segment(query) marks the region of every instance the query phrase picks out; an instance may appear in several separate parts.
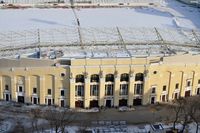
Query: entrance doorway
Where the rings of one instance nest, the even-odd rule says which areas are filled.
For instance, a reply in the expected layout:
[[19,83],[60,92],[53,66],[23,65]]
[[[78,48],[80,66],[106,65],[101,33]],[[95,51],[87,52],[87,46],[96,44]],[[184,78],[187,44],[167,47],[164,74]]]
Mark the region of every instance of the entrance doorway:
[[111,100],[106,100],[106,107],[110,107],[109,108],[113,105],[111,105]]
[[133,105],[136,106],[142,105],[142,99],[138,98],[137,98],[133,100]]
[[63,106],[64,108],[64,100],[59,101],[62,103],[60,103],[62,108]]
[[51,105],[51,99],[48,99],[48,105]]
[[154,104],[155,104],[155,97],[151,97],[151,102],[149,103]]
[[162,95],[162,102],[166,102],[166,95]]
[[20,103],[24,103],[24,96],[18,96],[18,102]]
[[83,101],[78,100],[78,101],[75,102],[75,107],[82,108],[84,107],[84,105]]
[[97,107],[98,107],[98,100],[94,100],[90,101],[90,108]]
[[11,100],[9,98],[9,94],[6,94],[6,101],[7,101]]
[[189,97],[190,95],[190,90],[186,91],[185,92],[185,97]]
[[126,99],[123,99],[119,100],[119,106],[127,106],[127,100]]
[[178,93],[174,93],[174,99],[178,99]]
[[33,98],[33,104],[37,104],[37,98]]

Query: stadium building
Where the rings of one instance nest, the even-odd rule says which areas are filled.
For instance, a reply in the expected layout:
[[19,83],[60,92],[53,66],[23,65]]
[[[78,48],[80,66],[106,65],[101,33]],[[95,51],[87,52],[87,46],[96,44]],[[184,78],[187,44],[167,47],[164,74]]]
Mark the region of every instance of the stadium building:
[[[190,30],[190,26],[195,28],[195,21],[198,22],[199,17],[194,21],[194,25],[181,16],[179,19],[178,13],[170,11],[171,15],[163,13],[151,8],[140,8],[138,9],[124,9],[120,8],[100,9],[82,9],[77,11],[69,9],[44,9],[43,12],[55,12],[61,12],[60,15],[53,15],[54,19],[50,20],[47,13],[43,18],[35,18],[38,14],[42,13],[41,9],[33,9],[17,10],[22,14],[25,24],[22,23],[20,19],[8,15],[12,10],[5,10],[3,15],[6,16],[2,21],[0,35],[0,99],[22,103],[28,103],[46,105],[55,105],[63,107],[76,108],[108,107],[133,106],[162,103],[167,102],[180,97],[186,97],[196,95],[200,95],[200,52],[199,48],[200,42],[200,31],[196,28]],[[69,24],[80,21],[80,24],[67,27],[67,26],[57,21],[63,19],[62,12],[68,12]],[[41,29],[28,29],[21,31],[14,31],[15,28],[25,28],[30,27],[30,20],[32,25]],[[139,16],[138,18],[126,19],[127,15],[135,12],[134,16]],[[48,28],[39,28],[45,26],[44,23],[48,26],[56,25],[61,26],[53,29]],[[186,14],[195,15],[190,10],[198,10],[191,7],[186,8],[191,8]],[[96,15],[90,15],[84,19],[85,12]],[[128,20],[125,25],[121,18]],[[11,27],[13,31],[4,31]],[[115,20],[118,26],[113,25]],[[134,24],[138,27],[129,27]],[[13,20],[10,25],[8,20]],[[14,24],[22,24],[21,27]],[[139,20],[143,14],[142,21]],[[149,16],[153,18],[150,22]],[[55,17],[60,17],[60,19],[55,19]],[[178,8],[183,6],[174,6]],[[91,25],[96,28],[90,28]],[[164,25],[170,27],[161,27]],[[113,15],[109,15],[111,11]],[[148,27],[140,27],[149,25]],[[113,18],[111,16],[118,16]]]

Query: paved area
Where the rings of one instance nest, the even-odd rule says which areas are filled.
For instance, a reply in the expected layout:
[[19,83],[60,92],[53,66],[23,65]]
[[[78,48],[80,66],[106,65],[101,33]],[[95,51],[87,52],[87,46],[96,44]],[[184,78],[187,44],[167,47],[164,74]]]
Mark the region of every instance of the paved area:
[[[91,113],[76,113],[76,121],[87,121],[104,120],[108,120],[115,121],[119,120],[126,121],[128,125],[129,124],[140,124],[151,123],[157,121],[164,121],[168,119],[170,117],[168,112],[169,112],[165,107],[159,106],[161,107],[147,106],[143,106],[139,107],[135,107],[135,110],[133,111],[123,112],[119,112],[119,110],[114,108],[103,110],[99,111],[101,112]],[[158,109],[155,109],[156,108]]]
[[[87,126],[91,126],[91,123],[95,121],[125,121],[127,125],[136,125],[138,124],[143,125],[156,122],[164,122],[168,120],[172,117],[171,113],[169,113],[169,111],[165,105],[150,105],[148,106],[143,106],[133,107],[136,109],[130,111],[124,112],[120,112],[119,109],[115,108],[103,109],[99,111],[101,112],[76,112],[74,113],[75,117],[75,118],[71,124],[74,125],[78,125],[83,124]],[[0,117],[1,117],[3,121],[5,121],[9,122],[11,126],[10,131],[15,130],[16,127],[20,127],[20,125],[23,125],[26,129],[30,129],[31,127],[30,111],[32,107],[30,106],[15,106],[9,103],[5,103],[7,104],[0,104]],[[43,127],[48,128],[48,123],[44,120],[39,120],[41,121],[40,123]],[[48,109],[47,105],[40,108],[43,109]],[[17,126],[16,123],[17,123],[21,124]]]

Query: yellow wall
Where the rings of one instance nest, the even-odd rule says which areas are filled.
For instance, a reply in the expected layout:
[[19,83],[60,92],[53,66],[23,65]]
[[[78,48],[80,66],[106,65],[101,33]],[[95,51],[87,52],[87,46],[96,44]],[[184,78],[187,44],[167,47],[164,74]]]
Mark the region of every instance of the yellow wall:
[[[37,95],[40,99],[40,104],[48,104],[45,102],[45,98],[49,98],[47,93],[47,89],[52,89],[52,93],[51,98],[55,100],[55,104],[60,106],[60,100],[65,99],[65,105],[74,108],[75,106],[75,102],[78,98],[75,97],[75,87],[78,83],[75,83],[75,79],[76,75],[81,74],[85,75],[85,81],[84,85],[85,89],[85,93],[81,100],[83,100],[84,106],[87,109],[90,105],[90,100],[94,100],[90,95],[90,76],[94,74],[100,74],[101,72],[99,87],[100,92],[98,98],[97,96],[99,106],[104,106],[106,98],[105,95],[105,76],[108,74],[115,74],[114,91],[113,96],[109,97],[113,100],[113,106],[119,106],[119,99],[127,99],[127,104],[132,107],[133,103],[133,99],[137,97],[134,94],[134,90],[135,78],[135,74],[140,73],[144,73],[145,76],[143,84],[144,88],[142,98],[142,104],[150,104],[152,95],[156,97],[156,102],[162,102],[161,95],[166,95],[166,101],[174,99],[174,93],[179,91],[181,96],[185,96],[185,90],[191,90],[191,95],[195,95],[198,86],[198,81],[200,78],[200,57],[193,55],[176,55],[178,56],[165,57],[161,60],[159,57],[137,58],[125,58],[91,59],[71,59],[71,65],[63,67],[62,66],[56,67],[55,66],[43,67],[13,68],[0,68],[0,98],[5,99],[4,95],[5,89],[5,85],[8,85],[12,96],[12,101],[17,101],[17,89],[18,81],[20,80],[23,82],[25,91],[25,102],[31,102],[31,98],[33,95],[33,87],[37,88]],[[128,91],[128,95],[123,97],[119,95],[120,85],[120,75],[124,73],[130,74],[130,78]],[[60,92],[61,88],[65,90],[65,96],[61,98]],[[156,87],[156,93],[155,95],[151,93],[152,87]],[[187,80],[191,80],[191,86],[189,87],[186,86]],[[179,89],[174,89],[177,82],[179,85]],[[163,88],[164,84],[166,86],[166,90],[167,91],[163,92]],[[64,73],[65,75],[63,78],[60,73]]]

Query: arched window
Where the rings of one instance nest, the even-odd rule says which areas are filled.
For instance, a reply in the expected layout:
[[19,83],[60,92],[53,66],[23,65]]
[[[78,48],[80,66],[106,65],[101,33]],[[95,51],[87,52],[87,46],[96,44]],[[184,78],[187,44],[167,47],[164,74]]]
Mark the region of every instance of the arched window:
[[82,74],[78,75],[77,74],[75,82],[78,83],[79,82],[84,83],[84,75],[80,75]]
[[123,81],[129,82],[129,74],[125,73],[123,75],[122,73],[120,79],[121,83]]
[[91,75],[90,83],[91,82],[99,82],[99,75],[95,74]]
[[135,77],[135,81],[143,81],[144,77],[144,74],[142,73],[137,73]]
[[114,75],[112,74],[107,74],[105,80],[105,82],[114,82]]

